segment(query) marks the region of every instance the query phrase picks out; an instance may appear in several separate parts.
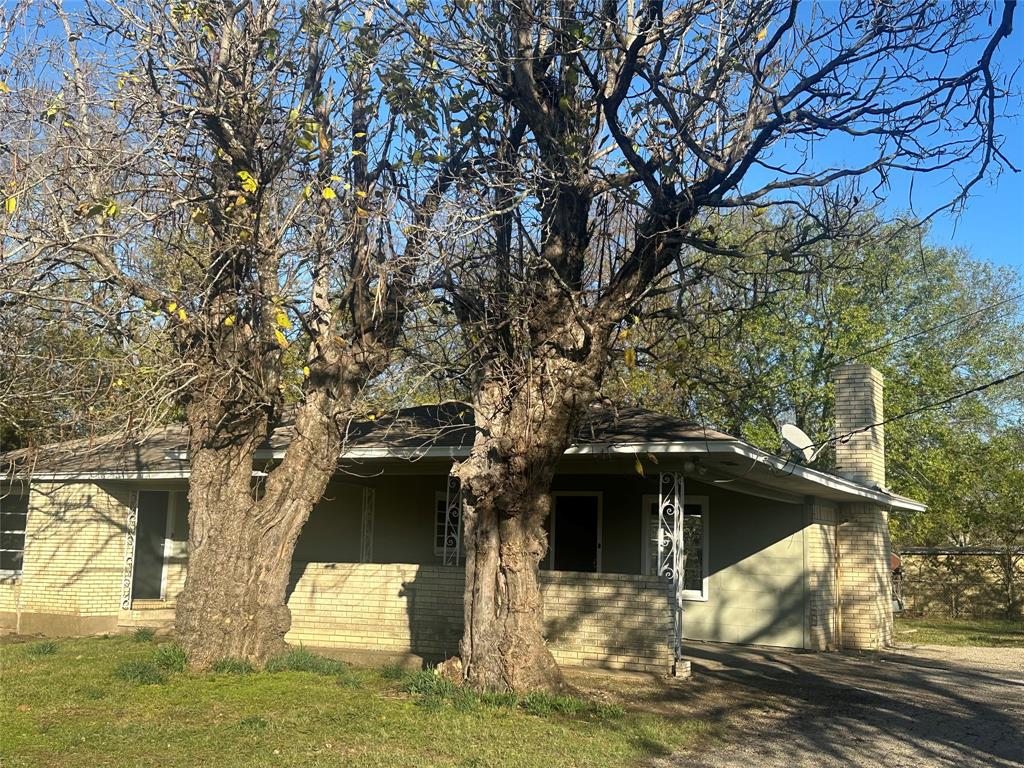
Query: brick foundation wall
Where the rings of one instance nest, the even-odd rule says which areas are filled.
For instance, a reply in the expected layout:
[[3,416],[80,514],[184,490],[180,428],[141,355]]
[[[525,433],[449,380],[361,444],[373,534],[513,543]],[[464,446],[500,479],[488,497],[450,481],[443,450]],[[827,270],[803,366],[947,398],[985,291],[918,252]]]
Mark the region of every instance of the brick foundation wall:
[[845,504],[841,511],[842,523],[838,529],[840,639],[843,648],[874,649],[889,645],[892,640],[892,614],[890,573],[889,569],[891,549],[887,511],[874,503]]
[[[293,588],[288,601],[293,620],[288,642],[319,646],[415,653],[430,658],[441,658],[456,654],[462,631],[462,592],[464,580],[463,569],[399,564],[313,563],[296,567]],[[667,585],[648,577],[608,574],[559,573],[541,573],[547,634],[552,653],[561,664],[666,673],[671,666],[669,596]]]

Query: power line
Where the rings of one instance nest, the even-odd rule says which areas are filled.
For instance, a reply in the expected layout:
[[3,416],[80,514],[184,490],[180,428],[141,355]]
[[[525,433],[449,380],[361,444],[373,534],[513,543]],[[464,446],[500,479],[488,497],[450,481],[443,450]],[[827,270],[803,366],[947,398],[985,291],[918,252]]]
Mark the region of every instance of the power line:
[[974,387],[968,390],[953,395],[942,400],[920,406],[883,420],[825,440],[821,445],[836,442],[846,442],[854,435],[930,410],[940,408],[962,398],[1008,382],[1024,376],[1024,369]]

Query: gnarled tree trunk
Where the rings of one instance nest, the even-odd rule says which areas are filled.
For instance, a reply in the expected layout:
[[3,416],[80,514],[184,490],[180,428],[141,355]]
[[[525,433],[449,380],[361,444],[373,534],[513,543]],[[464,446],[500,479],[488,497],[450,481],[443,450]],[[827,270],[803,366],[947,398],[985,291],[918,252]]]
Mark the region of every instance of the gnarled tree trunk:
[[266,419],[261,417],[232,435],[211,426],[218,409],[196,403],[190,406],[191,454],[189,563],[185,586],[177,604],[176,633],[193,669],[206,669],[223,657],[241,658],[259,666],[286,649],[285,637],[292,619],[285,600],[296,541],[312,509],[324,493],[335,466],[341,443],[326,395],[317,394],[300,409],[288,453],[259,489],[253,482],[253,453],[266,434]]
[[575,435],[587,399],[571,393],[547,400],[541,395],[549,388],[527,383],[510,400],[499,397],[500,388],[483,388],[496,397],[476,405],[478,434],[469,458],[455,468],[463,492],[466,577],[464,597],[464,634],[459,648],[464,681],[477,690],[559,690],[564,688],[563,676],[544,639],[543,604],[539,580],[539,564],[549,549],[544,525],[551,511],[550,487],[558,461]]

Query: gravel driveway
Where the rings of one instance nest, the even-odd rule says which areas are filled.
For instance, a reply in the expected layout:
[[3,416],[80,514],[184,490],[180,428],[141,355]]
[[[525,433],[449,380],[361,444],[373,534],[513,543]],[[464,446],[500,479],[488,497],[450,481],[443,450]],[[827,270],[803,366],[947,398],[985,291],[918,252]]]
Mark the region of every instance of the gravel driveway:
[[721,724],[722,741],[702,744],[701,749],[656,759],[652,764],[661,768],[705,768],[738,767],[783,768],[880,767],[985,766],[989,768],[1024,765],[1024,648],[950,648],[926,647],[875,654],[813,654],[696,644],[688,648],[695,675],[684,698],[689,712]]

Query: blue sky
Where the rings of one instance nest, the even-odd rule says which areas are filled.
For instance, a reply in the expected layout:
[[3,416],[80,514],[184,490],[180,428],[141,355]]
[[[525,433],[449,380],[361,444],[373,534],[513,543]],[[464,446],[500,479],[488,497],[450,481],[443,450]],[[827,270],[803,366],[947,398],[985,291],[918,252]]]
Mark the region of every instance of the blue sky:
[[[1001,129],[1005,137],[1004,153],[1021,172],[1017,173],[1007,170],[996,178],[984,180],[974,187],[973,194],[960,214],[943,213],[933,220],[930,241],[935,245],[965,247],[975,258],[1015,267],[1024,273],[1024,115],[1024,104],[1018,99],[1006,109]],[[924,215],[956,194],[957,186],[936,173],[914,180],[913,196],[909,195],[910,186],[905,179],[895,179],[885,207],[893,213],[910,209]],[[1009,39],[1003,41],[995,59],[1006,73],[1024,61],[1024,8],[1018,8],[1012,33]],[[1024,87],[1024,70],[1016,76],[1015,88],[1019,93]]]

